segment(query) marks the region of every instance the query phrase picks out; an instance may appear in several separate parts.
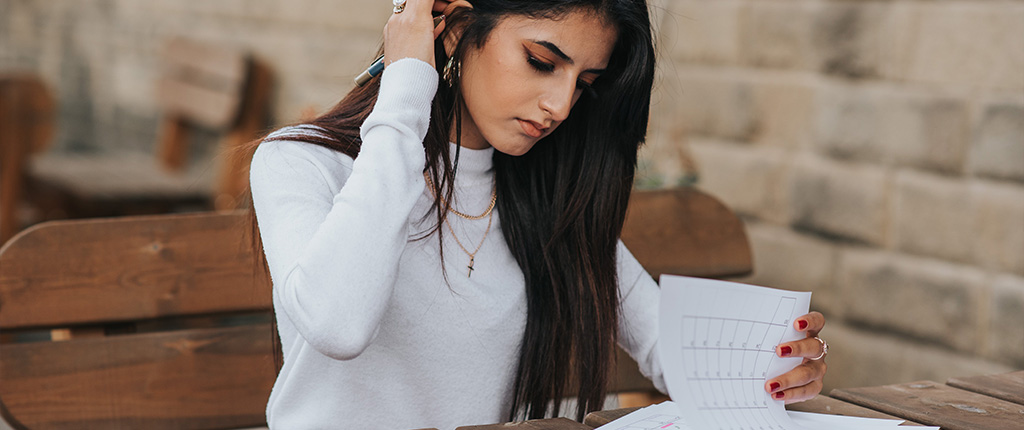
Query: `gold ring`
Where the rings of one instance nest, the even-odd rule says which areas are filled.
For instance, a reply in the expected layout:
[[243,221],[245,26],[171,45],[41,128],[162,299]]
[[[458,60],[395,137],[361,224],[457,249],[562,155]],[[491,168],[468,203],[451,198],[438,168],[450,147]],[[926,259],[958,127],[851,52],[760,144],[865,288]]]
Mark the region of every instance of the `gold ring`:
[[819,360],[825,357],[829,351],[829,347],[826,341],[816,336],[815,335],[814,339],[820,342],[822,347],[822,351],[821,352],[818,356],[813,358],[808,358],[811,360]]

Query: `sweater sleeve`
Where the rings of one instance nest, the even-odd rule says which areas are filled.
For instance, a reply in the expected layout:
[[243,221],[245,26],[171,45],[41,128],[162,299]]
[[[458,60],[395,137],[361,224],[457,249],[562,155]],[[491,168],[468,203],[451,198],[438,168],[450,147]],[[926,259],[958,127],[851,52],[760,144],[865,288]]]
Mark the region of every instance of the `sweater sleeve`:
[[[426,63],[412,58],[393,62],[384,72],[376,105],[360,129],[362,144],[359,155],[354,161],[342,155],[310,144],[274,141],[262,143],[253,158],[250,174],[253,201],[266,257],[272,278],[276,312],[285,315],[308,344],[326,356],[342,360],[355,358],[371,343],[389,303],[398,271],[399,260],[409,237],[408,218],[425,186],[421,173],[425,163],[422,141],[427,131],[431,102],[437,88],[437,72]],[[331,158],[350,162],[350,174],[343,163],[331,162]]]
[[652,381],[656,388],[663,393],[667,393],[658,349],[659,339],[659,317],[660,287],[635,258],[620,240],[618,247],[618,273],[620,289],[620,303],[621,309],[619,333],[619,345],[638,363],[641,373]]

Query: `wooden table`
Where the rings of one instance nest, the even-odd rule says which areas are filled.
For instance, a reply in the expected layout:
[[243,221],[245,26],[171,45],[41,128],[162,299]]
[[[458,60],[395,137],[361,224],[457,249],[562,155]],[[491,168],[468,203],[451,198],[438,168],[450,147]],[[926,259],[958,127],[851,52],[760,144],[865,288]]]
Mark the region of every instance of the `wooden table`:
[[[905,426],[938,425],[944,430],[1024,430],[1024,370],[1010,373],[950,379],[944,384],[928,381],[860,388],[838,389],[831,391],[828,396],[821,395],[809,401],[786,406],[790,410],[853,416],[908,420]],[[523,422],[460,427],[456,430],[592,430],[639,408],[628,408],[590,413],[582,423],[563,418],[527,421]]]

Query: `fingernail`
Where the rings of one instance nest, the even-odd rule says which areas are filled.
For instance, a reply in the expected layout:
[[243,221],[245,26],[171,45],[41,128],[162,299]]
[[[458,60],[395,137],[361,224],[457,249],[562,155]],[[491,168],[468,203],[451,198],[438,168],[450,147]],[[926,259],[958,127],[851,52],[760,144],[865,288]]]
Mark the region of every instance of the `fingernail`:
[[770,392],[773,392],[780,388],[780,383],[776,382],[774,382],[770,384]]
[[800,330],[806,329],[808,325],[808,322],[805,320],[798,320],[797,323]]
[[773,397],[776,399],[782,399],[784,396],[784,392],[776,392],[778,393],[774,393]]
[[784,357],[789,356],[792,352],[792,348],[789,346],[784,346],[780,348],[780,356]]

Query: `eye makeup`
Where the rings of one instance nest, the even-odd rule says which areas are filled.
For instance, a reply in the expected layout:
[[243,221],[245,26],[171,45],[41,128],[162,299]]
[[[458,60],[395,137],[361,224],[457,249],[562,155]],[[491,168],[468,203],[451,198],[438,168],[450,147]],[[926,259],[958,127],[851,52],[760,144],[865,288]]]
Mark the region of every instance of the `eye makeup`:
[[[547,74],[549,73],[553,73],[555,69],[555,65],[541,60],[531,53],[529,49],[525,49],[526,53],[527,61],[530,65],[532,67],[539,72]],[[590,97],[596,97],[597,93],[593,88],[593,84],[577,78],[576,84],[576,88],[583,91]]]

